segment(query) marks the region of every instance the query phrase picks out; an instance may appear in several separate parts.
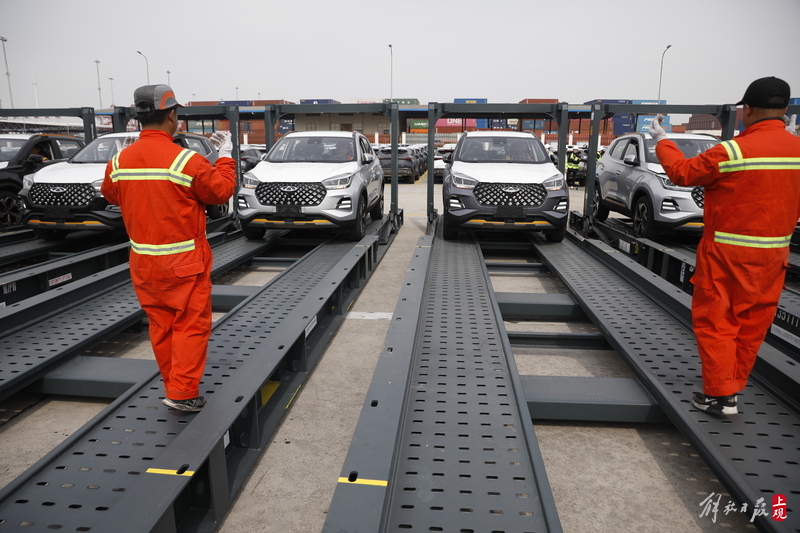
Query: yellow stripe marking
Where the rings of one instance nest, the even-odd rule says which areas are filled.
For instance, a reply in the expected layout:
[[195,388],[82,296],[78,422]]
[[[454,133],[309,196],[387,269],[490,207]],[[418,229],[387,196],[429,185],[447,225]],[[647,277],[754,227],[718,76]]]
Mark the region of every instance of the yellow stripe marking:
[[103,223],[96,221],[74,222],[63,222],[63,223],[47,221],[35,220],[33,219],[28,222],[42,224],[51,224],[56,225],[54,224],[73,225],[104,225]]
[[685,226],[695,226],[700,227],[704,226],[704,223],[694,222],[689,222],[691,223],[686,223]]
[[[513,222],[507,225],[549,225],[550,223],[546,221],[533,221],[529,222]],[[489,221],[481,219],[473,219],[467,222],[481,223],[488,224],[499,224],[503,225],[508,223],[501,221]]]
[[282,220],[255,219],[252,221],[255,222],[271,223],[280,224],[333,224],[326,220],[299,221],[289,222]]
[[267,381],[260,391],[261,406],[266,405],[269,400],[280,385],[280,381]]
[[363,479],[358,479],[352,482],[346,477],[338,477],[338,483],[356,484],[378,486],[388,486],[388,481],[381,480]]
[[285,409],[289,409],[290,406],[293,401],[298,393],[302,385],[299,385],[287,404],[285,408]]
[[188,471],[188,470],[181,474],[177,474],[177,470],[167,469],[147,468],[146,473],[162,474],[167,475],[172,475],[190,477],[194,475],[196,471]]

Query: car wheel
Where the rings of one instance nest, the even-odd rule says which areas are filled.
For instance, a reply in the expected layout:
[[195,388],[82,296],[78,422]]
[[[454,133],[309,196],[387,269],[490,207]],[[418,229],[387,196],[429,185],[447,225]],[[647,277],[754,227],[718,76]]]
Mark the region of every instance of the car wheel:
[[37,238],[48,241],[56,241],[64,239],[67,235],[67,231],[63,230],[39,229],[33,229],[34,233]]
[[228,216],[230,210],[229,207],[229,203],[217,205],[207,205],[206,210],[208,217],[215,220]]
[[640,196],[637,200],[634,208],[633,217],[633,223],[634,235],[640,238],[653,239],[657,238],[658,233],[655,227],[652,204],[650,200],[647,196]]
[[445,240],[456,240],[458,237],[458,228],[447,222],[447,218],[442,218],[442,235]]
[[366,209],[367,209],[365,196],[361,195],[359,199],[357,208],[355,224],[350,230],[348,234],[349,241],[359,241],[364,238],[366,231]]
[[562,227],[560,230],[550,231],[544,232],[545,237],[548,242],[560,242],[564,240],[566,232],[566,227]]
[[261,240],[264,236],[267,228],[257,226],[243,225],[242,228],[244,236],[249,240]]
[[594,192],[594,201],[592,210],[592,214],[595,220],[602,222],[608,218],[609,213],[609,209],[603,205],[599,189],[599,185],[596,182]]
[[0,190],[0,228],[7,228],[21,225],[21,213],[18,195],[8,190]]
[[384,208],[384,191],[386,187],[382,186],[380,196],[378,200],[375,205],[370,212],[370,215],[373,220],[379,220],[383,218]]

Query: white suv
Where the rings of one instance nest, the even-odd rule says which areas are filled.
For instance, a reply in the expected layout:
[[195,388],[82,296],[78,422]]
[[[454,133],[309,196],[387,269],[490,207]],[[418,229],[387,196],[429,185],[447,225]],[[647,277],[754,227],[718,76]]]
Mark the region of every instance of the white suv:
[[351,240],[361,240],[366,233],[367,213],[375,220],[382,218],[384,207],[383,171],[369,141],[361,133],[332,131],[291,132],[280,139],[261,162],[243,176],[243,182],[238,194],[239,217],[245,236],[250,239],[261,239],[267,228],[326,228],[346,232]]

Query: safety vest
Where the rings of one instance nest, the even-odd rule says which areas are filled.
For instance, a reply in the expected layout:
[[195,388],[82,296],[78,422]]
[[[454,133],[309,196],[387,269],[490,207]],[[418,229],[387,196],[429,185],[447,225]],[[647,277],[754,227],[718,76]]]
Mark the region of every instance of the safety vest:
[[[168,181],[186,187],[191,187],[193,177],[182,172],[191,157],[196,152],[183,148],[168,168],[142,168],[120,169],[118,164],[119,152],[113,156],[111,161],[112,165],[111,180],[115,183],[121,181]],[[132,251],[138,254],[159,256],[183,253],[195,249],[195,239],[172,243],[160,244],[140,243],[130,240]]]
[[575,169],[577,170],[579,168],[580,158],[579,156],[573,153],[572,153],[568,155],[567,164],[567,168],[570,169]]

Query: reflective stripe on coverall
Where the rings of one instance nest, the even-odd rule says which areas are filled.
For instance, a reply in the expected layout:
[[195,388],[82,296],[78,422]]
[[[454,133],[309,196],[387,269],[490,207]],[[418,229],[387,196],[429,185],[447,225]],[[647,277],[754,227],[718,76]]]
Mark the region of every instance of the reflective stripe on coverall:
[[199,384],[203,374],[211,325],[211,280],[212,254],[206,238],[206,204],[222,204],[233,194],[236,180],[235,164],[232,158],[219,158],[215,167],[199,154],[176,145],[168,133],[157,130],[144,130],[137,141],[115,156],[108,164],[101,192],[110,203],[120,206],[131,244],[130,266],[133,285],[141,305],[148,317],[151,343],[163,379],[167,397],[176,400],[190,399],[199,396]]
[[567,166],[566,164],[568,170],[578,170],[581,160],[579,155],[573,153],[569,153],[567,159]]
[[789,242],[800,215],[800,139],[786,131],[781,119],[766,119],[753,124],[733,140],[724,142],[693,158],[687,160],[672,140],[663,140],[657,143],[656,154],[671,181],[680,186],[703,186],[705,190],[704,220],[705,229],[697,251],[696,269],[691,281],[694,286],[692,302],[693,327],[702,364],[703,393],[714,396],[729,396],[744,389],[761,345],[774,318],[788,266]]

